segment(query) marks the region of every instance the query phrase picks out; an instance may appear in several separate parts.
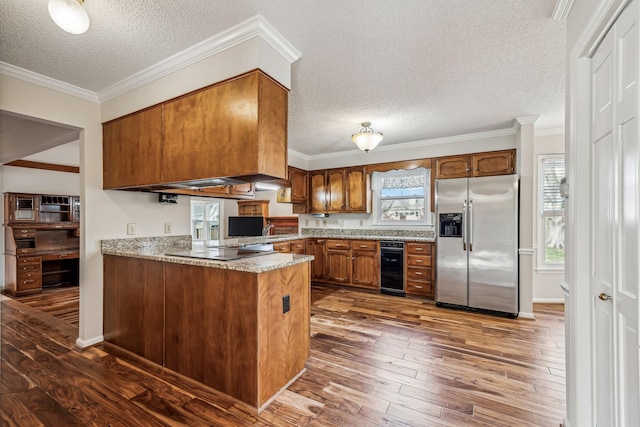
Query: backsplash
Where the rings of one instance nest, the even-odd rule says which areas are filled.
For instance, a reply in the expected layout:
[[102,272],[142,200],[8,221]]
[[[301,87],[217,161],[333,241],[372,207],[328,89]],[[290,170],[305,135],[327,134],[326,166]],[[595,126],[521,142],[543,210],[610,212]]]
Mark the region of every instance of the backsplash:
[[334,237],[338,236],[351,237],[394,237],[435,238],[435,230],[431,229],[420,230],[410,229],[360,229],[332,228],[301,228],[300,231],[301,237],[309,236],[316,237]]
[[130,238],[116,239],[102,240],[102,249],[115,250],[123,250],[142,249],[157,250],[169,248],[177,248],[191,249],[192,241],[192,235],[179,235],[177,236],[164,236],[152,237]]

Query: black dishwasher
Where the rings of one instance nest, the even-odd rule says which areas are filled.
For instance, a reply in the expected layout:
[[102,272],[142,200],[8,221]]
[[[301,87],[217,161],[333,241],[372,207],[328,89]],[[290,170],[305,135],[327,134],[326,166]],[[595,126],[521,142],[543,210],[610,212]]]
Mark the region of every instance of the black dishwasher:
[[381,256],[380,260],[381,280],[381,293],[397,296],[405,296],[404,283],[404,242],[394,241],[380,241],[380,252]]

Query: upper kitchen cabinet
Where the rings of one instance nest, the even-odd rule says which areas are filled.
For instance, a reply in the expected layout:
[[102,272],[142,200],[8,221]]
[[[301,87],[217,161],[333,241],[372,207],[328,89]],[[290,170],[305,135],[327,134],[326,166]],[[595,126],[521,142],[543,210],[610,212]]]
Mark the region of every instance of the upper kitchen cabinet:
[[134,113],[104,124],[103,129],[103,189],[111,189],[140,186],[160,183],[162,179],[162,105],[158,105],[151,108]]
[[289,166],[288,170],[290,185],[291,183],[291,203],[306,203],[307,199],[307,173],[306,171]]
[[504,175],[515,173],[515,150],[507,150],[503,151],[488,152],[438,158],[436,164],[436,178],[440,179],[453,178]]
[[212,178],[236,178],[248,182],[287,177],[287,90],[259,70],[221,82],[147,109],[104,124],[103,128],[104,162],[104,188],[137,188],[145,190],[165,190],[176,182],[199,187],[206,186],[206,181]]
[[309,187],[311,195],[310,208],[310,213],[364,213],[369,212],[370,208],[369,197],[369,183],[368,176],[365,172],[364,167],[352,167],[354,168],[336,169],[332,169],[324,171],[315,171],[309,173]]

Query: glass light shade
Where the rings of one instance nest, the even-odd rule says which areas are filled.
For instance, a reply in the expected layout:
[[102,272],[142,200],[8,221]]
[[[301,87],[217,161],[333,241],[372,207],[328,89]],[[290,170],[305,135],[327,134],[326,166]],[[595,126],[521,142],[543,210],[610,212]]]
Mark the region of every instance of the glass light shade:
[[367,152],[373,149],[382,141],[383,137],[382,133],[370,131],[368,132],[363,132],[357,133],[352,135],[352,141],[357,145],[360,150]]
[[50,0],[48,4],[49,13],[54,22],[63,30],[72,34],[82,34],[89,28],[90,22],[88,15],[85,10],[81,5],[84,0]]

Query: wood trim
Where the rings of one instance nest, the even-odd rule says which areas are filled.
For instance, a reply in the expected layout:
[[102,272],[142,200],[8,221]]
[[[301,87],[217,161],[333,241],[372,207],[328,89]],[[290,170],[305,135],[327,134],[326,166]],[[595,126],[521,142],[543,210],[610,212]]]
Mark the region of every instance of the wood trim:
[[76,166],[63,165],[57,164],[48,163],[31,161],[25,160],[17,160],[12,162],[6,163],[5,165],[9,166],[30,168],[46,170],[62,172],[73,173],[80,173],[80,168]]

